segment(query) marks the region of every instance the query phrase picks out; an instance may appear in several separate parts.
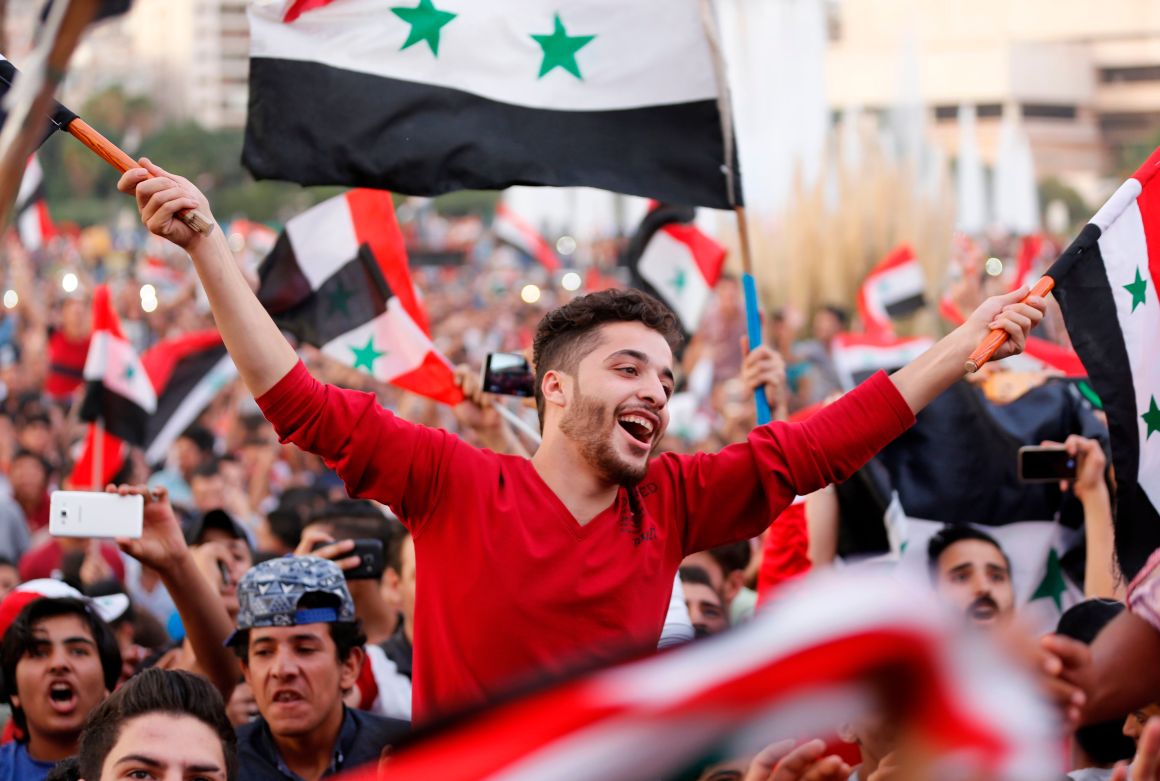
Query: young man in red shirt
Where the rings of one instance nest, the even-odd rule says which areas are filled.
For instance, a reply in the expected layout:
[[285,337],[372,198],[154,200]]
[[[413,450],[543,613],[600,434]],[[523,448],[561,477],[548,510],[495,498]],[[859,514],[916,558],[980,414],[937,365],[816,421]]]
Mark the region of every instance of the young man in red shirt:
[[630,647],[656,647],[679,563],[689,553],[757,535],[792,500],[848,476],[913,422],[915,413],[961,376],[965,358],[992,327],[1002,327],[1013,337],[997,357],[1017,353],[1045,307],[1041,299],[1018,303],[1025,291],[989,300],[959,329],[892,378],[881,373],[802,424],[771,424],[754,428],[746,441],[713,454],[653,456],[668,424],[667,401],[673,390],[673,348],[680,338],[673,316],[662,304],[636,291],[611,291],[585,296],[544,316],[534,343],[543,442],[532,459],[475,450],[447,432],[409,424],[381,408],[372,395],[320,384],[307,371],[252,292],[219,229],[198,235],[173,216],[192,207],[208,213],[206,198],[189,183],[145,161],[120,179],[120,190],[135,194],[146,227],[189,251],[238,372],[283,440],[322,456],[343,478],[351,494],[389,504],[413,533],[418,573],[414,635],[414,720],[419,723],[450,710],[491,698],[521,679],[561,671],[575,663],[614,658]]

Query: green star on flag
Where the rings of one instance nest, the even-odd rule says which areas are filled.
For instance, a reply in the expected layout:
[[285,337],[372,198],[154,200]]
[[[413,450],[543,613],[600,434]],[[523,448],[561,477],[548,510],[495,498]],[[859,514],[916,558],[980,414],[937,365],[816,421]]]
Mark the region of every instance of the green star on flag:
[[135,370],[134,366],[130,364],[126,366],[124,372],[124,376],[126,380],[132,380],[135,374]]
[[676,275],[671,282],[671,284],[678,293],[682,293],[687,283],[687,278],[686,273],[683,269],[678,271]]
[[456,18],[457,14],[437,9],[431,0],[420,0],[419,5],[415,7],[398,6],[390,8],[393,13],[411,26],[409,35],[401,50],[405,50],[413,45],[422,42],[426,42],[434,56],[438,57],[441,31],[443,27]]
[[1030,601],[1046,598],[1050,598],[1056,606],[1057,610],[1062,611],[1062,598],[1067,589],[1059,556],[1053,547],[1049,550],[1044,577],[1032,595]]
[[354,295],[353,291],[348,291],[340,282],[334,289],[329,292],[328,299],[329,310],[331,314],[340,313],[349,316],[349,310],[348,305],[350,300]]
[[1160,431],[1160,407],[1158,407],[1155,396],[1151,396],[1149,410],[1141,416],[1147,427],[1147,432],[1146,439],[1150,437],[1154,432]]
[[354,369],[363,368],[370,374],[374,375],[374,361],[387,354],[386,352],[377,350],[374,345],[374,338],[373,335],[368,338],[366,345],[362,347],[349,346],[349,348],[354,354],[355,359],[353,365]]
[[1132,296],[1132,312],[1134,312],[1138,306],[1146,303],[1145,295],[1147,280],[1142,277],[1139,267],[1137,267],[1134,282],[1123,286]]
[[542,78],[555,68],[561,67],[582,81],[582,75],[576,60],[576,53],[594,39],[596,35],[576,36],[568,36],[559,14],[555,14],[554,32],[550,35],[530,35],[543,49],[543,59],[538,78]]

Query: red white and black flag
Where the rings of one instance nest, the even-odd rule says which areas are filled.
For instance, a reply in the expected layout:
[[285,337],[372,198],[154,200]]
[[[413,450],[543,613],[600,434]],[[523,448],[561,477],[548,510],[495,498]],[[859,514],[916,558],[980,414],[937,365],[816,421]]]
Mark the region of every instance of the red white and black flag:
[[901,244],[893,250],[875,266],[867,276],[859,292],[857,307],[866,333],[870,335],[889,336],[893,334],[892,319],[905,316],[924,306],[924,281],[921,267],[909,245]]
[[623,263],[630,268],[632,285],[653,295],[668,305],[677,316],[687,338],[695,332],[708,305],[713,289],[720,278],[727,254],[725,248],[694,225],[695,209],[658,203],[648,212],[628,245]]
[[497,206],[492,226],[492,230],[496,237],[538,262],[549,272],[556,272],[560,267],[560,260],[555,250],[541,234],[530,224],[516,213],[507,205],[501,201]]
[[260,266],[258,297],[278,325],[301,342],[317,346],[329,357],[391,384],[450,405],[463,400],[449,363],[432,344],[425,316],[411,281],[403,240],[396,221],[389,192],[356,189],[321,203],[289,221],[274,248]]
[[100,284],[93,292],[93,332],[84,368],[85,390],[79,413],[80,419],[87,422],[101,422],[108,433],[132,445],[141,445],[145,440],[148,418],[157,408],[156,394],[136,352],[124,334],[112,304],[108,287]]
[[48,211],[44,189],[43,172],[36,154],[29,158],[17,196],[14,212],[14,221],[19,239],[23,247],[30,252],[43,248],[57,233]]
[[1115,544],[1120,566],[1127,576],[1133,576],[1160,545],[1160,368],[1157,349],[1160,338],[1160,301],[1156,285],[1160,278],[1160,148],[1108,200],[1046,274],[1056,281],[1054,295],[1060,304],[1071,340],[1107,413],[1117,487],[1116,496]]
[[680,203],[731,209],[725,166],[727,146],[722,128],[716,68],[696,2],[597,0],[422,0],[416,4],[392,4],[374,0],[289,0],[250,4],[250,98],[243,163],[256,178],[386,189],[417,195],[434,195],[462,189],[499,189],[513,185],[586,186]]
[[226,349],[218,331],[200,331],[186,334],[160,342],[147,350],[142,356],[142,364],[158,396],[156,413],[149,417],[144,444],[146,462],[151,464],[163,462],[170,447],[179,435],[194,422],[227,384],[237,376],[236,368]]

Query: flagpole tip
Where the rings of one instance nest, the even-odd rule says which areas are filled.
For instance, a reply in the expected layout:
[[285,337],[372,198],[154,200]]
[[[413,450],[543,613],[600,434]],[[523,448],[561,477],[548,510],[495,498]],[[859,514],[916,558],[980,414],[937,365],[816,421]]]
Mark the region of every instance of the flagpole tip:
[[213,225],[212,221],[196,210],[190,210],[178,215],[181,220],[188,226],[199,233],[208,235]]
[[979,364],[974,360],[969,359],[965,362],[964,367],[964,372],[970,374],[977,372],[979,368]]

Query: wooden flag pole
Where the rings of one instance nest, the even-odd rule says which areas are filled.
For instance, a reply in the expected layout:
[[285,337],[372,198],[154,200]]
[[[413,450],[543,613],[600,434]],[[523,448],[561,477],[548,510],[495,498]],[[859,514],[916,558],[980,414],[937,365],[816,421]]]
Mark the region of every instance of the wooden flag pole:
[[[96,154],[122,173],[133,168],[140,167],[136,161],[83,120],[78,117],[69,122],[66,128],[68,132]],[[203,234],[208,234],[213,225],[212,221],[197,209],[179,212],[176,216],[192,229]]]
[[[1001,345],[1008,341],[1010,335],[1002,329],[995,329],[981,342],[965,363],[964,370],[967,374],[977,372],[981,366],[988,362]],[[1033,296],[1043,297],[1050,293],[1056,283],[1053,277],[1045,275],[1034,285],[1024,301]]]

